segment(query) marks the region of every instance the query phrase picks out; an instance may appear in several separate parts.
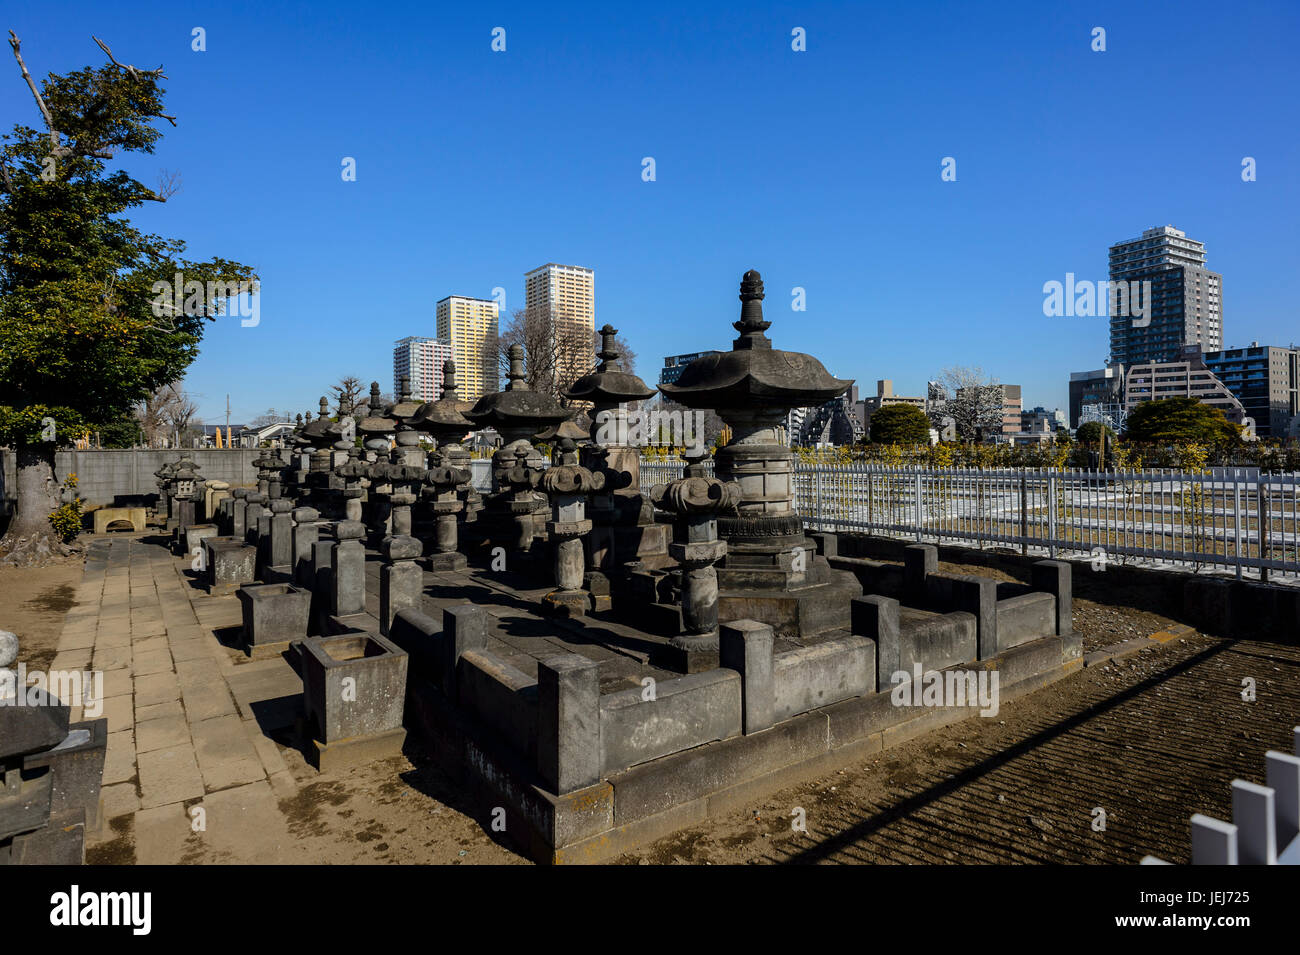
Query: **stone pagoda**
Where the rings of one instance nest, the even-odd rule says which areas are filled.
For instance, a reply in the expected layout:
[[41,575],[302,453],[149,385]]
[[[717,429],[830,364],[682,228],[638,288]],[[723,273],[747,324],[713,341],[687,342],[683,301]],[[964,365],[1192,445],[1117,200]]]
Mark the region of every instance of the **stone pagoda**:
[[610,593],[609,578],[618,574],[628,561],[640,561],[643,566],[658,566],[667,562],[667,527],[655,523],[653,506],[640,485],[640,448],[628,444],[627,412],[630,404],[650,398],[655,393],[639,377],[625,370],[615,344],[617,329],[607,324],[601,328],[602,346],[597,355],[601,360],[596,370],[577,380],[564,394],[570,400],[592,403],[592,443],[581,447],[579,461],[587,468],[604,476],[603,490],[593,496],[590,517],[594,526],[588,538],[586,585],[598,602]]
[[[558,424],[571,416],[571,412],[545,393],[531,391],[525,379],[523,346],[514,343],[509,350],[509,383],[504,391],[485,394],[465,416],[478,428],[492,427],[501,435],[503,444],[493,455],[492,480],[493,492],[482,515],[489,525],[481,530],[485,535],[499,539],[506,538],[518,545],[542,536],[549,506],[545,494],[526,489],[529,470],[539,474],[546,462],[531,440],[541,429]],[[524,493],[532,500],[528,514],[519,513]],[[532,520],[531,534],[520,525],[520,518]]]
[[752,270],[744,274],[740,288],[741,318],[732,325],[739,333],[731,351],[706,355],[687,365],[676,383],[659,386],[663,395],[689,408],[713,409],[734,432],[730,442],[714,454],[717,478],[739,483],[742,495],[735,514],[718,517],[718,532],[728,548],[717,569],[721,621],[749,618],[772,625],[779,636],[805,636],[849,626],[850,598],[861,595],[861,586],[850,573],[832,570],[804,532],[803,522],[794,506],[793,455],[782,439],[784,418],[792,408],[818,406],[844,393],[853,382],[832,377],[820,362],[810,355],[774,349],[766,333],[771,324],[762,317],[763,284],[759,272]]

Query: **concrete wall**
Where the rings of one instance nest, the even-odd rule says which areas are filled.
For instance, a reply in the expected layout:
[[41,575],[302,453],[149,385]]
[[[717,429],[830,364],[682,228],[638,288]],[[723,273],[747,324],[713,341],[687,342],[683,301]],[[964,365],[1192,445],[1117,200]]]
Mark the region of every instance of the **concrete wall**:
[[[154,473],[164,464],[179,461],[180,451],[133,449],[129,450],[71,450],[55,452],[56,479],[60,482],[70,473],[76,473],[81,497],[91,506],[112,505],[116,497],[147,496],[157,494]],[[232,486],[250,486],[256,483],[256,467],[251,463],[263,453],[258,449],[198,449],[189,452],[204,479],[228,481]],[[0,501],[6,512],[16,499],[16,453],[6,449],[3,453],[3,467],[0,471]]]

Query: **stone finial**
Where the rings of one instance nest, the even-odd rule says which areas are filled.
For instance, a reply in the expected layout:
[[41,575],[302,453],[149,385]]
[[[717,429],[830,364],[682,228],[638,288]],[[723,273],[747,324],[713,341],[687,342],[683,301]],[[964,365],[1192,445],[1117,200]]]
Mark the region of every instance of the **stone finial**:
[[457,394],[456,369],[455,361],[448,359],[444,362],[443,369],[443,383],[442,398],[453,401],[456,400]]
[[305,424],[310,424],[313,419],[313,415],[309,410],[305,414],[300,416],[303,420]]
[[401,375],[399,379],[399,403],[404,404],[410,402],[410,379],[408,375]]
[[529,390],[524,369],[524,348],[520,343],[511,344],[508,350],[509,365],[507,390],[516,391],[524,391]]
[[321,396],[319,400],[319,410],[318,417],[323,418],[329,418],[329,405],[328,400],[325,396]]
[[298,413],[296,416],[296,426],[299,430],[303,427],[304,423],[304,417],[302,413]]
[[599,371],[603,372],[610,371],[622,371],[621,353],[617,350],[615,340],[618,331],[607,323],[599,330],[602,340],[601,350],[596,354],[601,360]]
[[759,271],[751,269],[745,273],[741,281],[739,297],[742,303],[741,319],[732,326],[742,334],[736,345],[742,348],[771,347],[765,333],[772,323],[764,321],[762,303],[765,296],[763,283]]

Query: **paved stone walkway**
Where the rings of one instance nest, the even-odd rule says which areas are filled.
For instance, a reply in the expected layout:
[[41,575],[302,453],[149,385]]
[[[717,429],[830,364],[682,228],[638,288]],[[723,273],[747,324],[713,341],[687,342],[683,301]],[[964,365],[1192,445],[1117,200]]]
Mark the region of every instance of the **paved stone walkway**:
[[[53,668],[103,671],[102,715],[108,719],[108,744],[103,783],[105,817],[111,820],[133,814],[137,863],[173,863],[181,860],[177,850],[200,820],[215,837],[232,833],[234,826],[210,825],[213,814],[238,819],[240,828],[271,822],[268,834],[288,830],[275,807],[278,800],[292,796],[298,787],[279,748],[259,725],[249,699],[239,699],[237,688],[247,683],[246,667],[236,668],[229,651],[212,636],[239,621],[239,603],[228,599],[200,600],[179,569],[186,566],[163,547],[128,538],[106,538],[93,543],[74,607],[67,615]],[[297,677],[282,659],[249,665],[269,684],[280,684],[286,692],[301,687]],[[243,861],[281,861],[274,837],[266,842],[264,856]],[[200,803],[206,819],[188,811]]]

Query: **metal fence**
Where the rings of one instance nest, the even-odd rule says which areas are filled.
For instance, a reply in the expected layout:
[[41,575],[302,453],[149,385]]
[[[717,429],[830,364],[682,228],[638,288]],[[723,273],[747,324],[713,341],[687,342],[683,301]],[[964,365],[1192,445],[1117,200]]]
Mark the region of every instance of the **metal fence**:
[[[979,547],[1000,545],[1051,556],[1086,557],[1103,565],[1130,563],[1228,570],[1259,577],[1300,575],[1300,474],[1269,475],[1243,469],[1217,469],[1201,473],[1162,469],[1122,471],[1023,469],[925,469],[858,463],[842,465],[806,464],[795,461],[796,507],[811,530],[851,531],[923,541],[960,542]],[[669,482],[681,476],[683,463],[642,461],[642,486]]]

